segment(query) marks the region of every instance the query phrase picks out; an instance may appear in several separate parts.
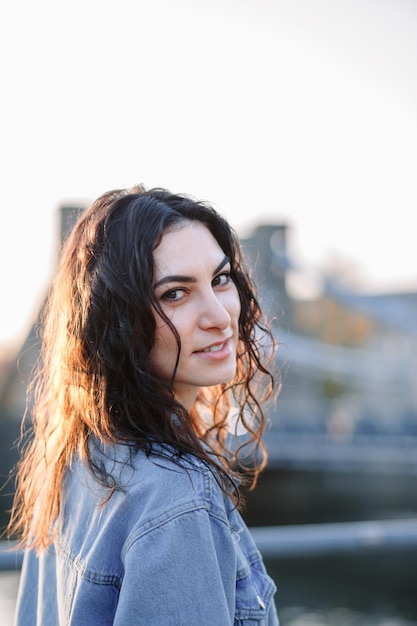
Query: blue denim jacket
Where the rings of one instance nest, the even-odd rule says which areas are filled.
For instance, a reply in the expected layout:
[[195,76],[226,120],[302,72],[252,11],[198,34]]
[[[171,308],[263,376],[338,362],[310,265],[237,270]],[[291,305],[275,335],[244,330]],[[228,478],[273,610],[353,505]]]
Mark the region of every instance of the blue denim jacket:
[[266,572],[261,557],[241,516],[219,487],[212,472],[200,461],[187,457],[180,467],[167,458],[138,452],[128,457],[128,447],[114,446],[111,459],[106,455],[106,468],[122,486],[103,504],[108,492],[96,481],[83,463],[75,461],[65,480],[62,501],[62,521],[57,541],[38,557],[30,550],[26,552],[22,571],[15,626],[135,626],[278,626],[278,618],[273,600],[275,585]]

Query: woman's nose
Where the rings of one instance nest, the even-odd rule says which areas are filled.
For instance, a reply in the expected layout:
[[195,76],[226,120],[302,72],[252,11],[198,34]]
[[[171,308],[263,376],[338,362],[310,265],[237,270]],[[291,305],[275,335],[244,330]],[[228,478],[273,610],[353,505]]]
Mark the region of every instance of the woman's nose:
[[223,330],[229,326],[231,322],[231,316],[226,308],[216,294],[210,293],[203,301],[200,316],[200,327],[205,329],[212,328],[217,328]]

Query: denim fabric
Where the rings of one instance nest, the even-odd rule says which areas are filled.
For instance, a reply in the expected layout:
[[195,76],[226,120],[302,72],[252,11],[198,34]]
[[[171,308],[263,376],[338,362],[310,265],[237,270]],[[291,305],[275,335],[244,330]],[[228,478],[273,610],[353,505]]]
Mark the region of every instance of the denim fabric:
[[241,516],[221,491],[212,472],[201,462],[190,457],[183,460],[180,467],[167,458],[138,452],[129,457],[127,447],[115,446],[103,462],[121,487],[103,504],[107,493],[81,462],[75,462],[66,479],[63,491],[61,528],[56,542],[38,557],[30,550],[25,553],[15,626],[135,626],[277,626],[278,620],[273,600],[275,585],[266,573],[261,557]]

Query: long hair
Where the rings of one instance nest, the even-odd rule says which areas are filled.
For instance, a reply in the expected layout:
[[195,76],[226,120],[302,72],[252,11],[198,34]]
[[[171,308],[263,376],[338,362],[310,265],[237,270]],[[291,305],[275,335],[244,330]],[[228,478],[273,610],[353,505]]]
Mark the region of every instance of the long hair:
[[[159,450],[175,450],[177,463],[187,453],[196,456],[213,469],[224,491],[229,493],[237,475],[245,477],[249,487],[253,487],[266,462],[266,452],[261,438],[266,423],[261,403],[272,394],[274,379],[268,368],[273,340],[269,330],[261,323],[261,312],[234,230],[211,206],[183,195],[175,195],[163,189],[146,190],[140,186],[129,190],[115,190],[102,195],[81,216],[63,247],[60,261],[40,324],[42,347],[38,365],[29,389],[31,433],[25,444],[17,471],[16,495],[8,531],[21,536],[21,542],[42,550],[52,541],[54,524],[60,511],[62,485],[66,470],[76,455],[86,461],[96,478],[109,488],[109,498],[117,485],[99,462],[94,444],[123,443],[150,454],[157,444]],[[199,221],[207,227],[231,263],[231,276],[238,290],[241,305],[236,375],[230,383],[201,389],[191,413],[175,400],[171,386],[152,367],[149,357],[154,342],[157,314],[165,320],[176,338],[179,360],[181,341],[175,328],[163,312],[153,291],[154,251],[166,231],[189,221]],[[228,419],[231,409],[236,412],[247,433],[243,445],[229,446]],[[205,413],[206,432],[197,434],[194,424]]]

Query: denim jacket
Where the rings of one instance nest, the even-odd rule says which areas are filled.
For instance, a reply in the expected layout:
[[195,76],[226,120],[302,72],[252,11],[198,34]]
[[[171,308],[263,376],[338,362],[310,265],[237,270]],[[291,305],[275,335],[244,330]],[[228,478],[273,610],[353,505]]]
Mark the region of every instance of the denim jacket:
[[84,463],[75,460],[65,479],[62,497],[60,530],[56,541],[37,557],[31,549],[25,553],[14,626],[278,626],[278,618],[273,600],[275,585],[266,572],[261,557],[243,520],[229,498],[224,496],[211,470],[194,457],[183,458],[180,466],[164,456],[139,452],[129,454],[127,446],[114,446],[112,454],[103,457],[106,468],[120,486],[106,502],[107,491],[98,483]]

